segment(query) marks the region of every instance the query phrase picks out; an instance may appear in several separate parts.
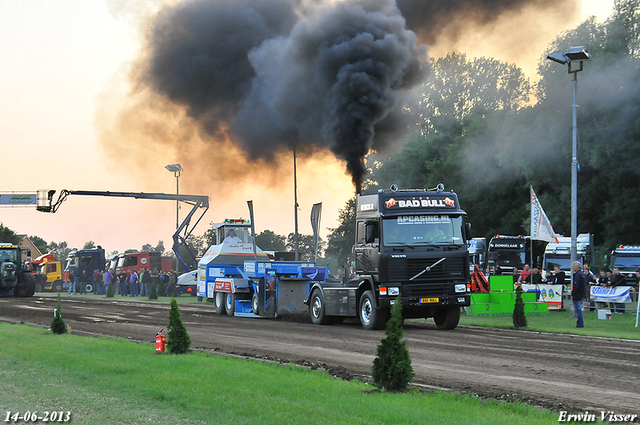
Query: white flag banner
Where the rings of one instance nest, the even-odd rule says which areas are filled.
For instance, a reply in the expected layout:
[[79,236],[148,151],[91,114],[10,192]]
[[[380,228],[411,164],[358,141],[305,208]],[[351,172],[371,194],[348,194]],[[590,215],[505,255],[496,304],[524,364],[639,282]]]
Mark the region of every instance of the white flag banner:
[[558,243],[557,235],[553,230],[552,226],[541,205],[532,187],[530,187],[531,199],[531,238],[544,241]]

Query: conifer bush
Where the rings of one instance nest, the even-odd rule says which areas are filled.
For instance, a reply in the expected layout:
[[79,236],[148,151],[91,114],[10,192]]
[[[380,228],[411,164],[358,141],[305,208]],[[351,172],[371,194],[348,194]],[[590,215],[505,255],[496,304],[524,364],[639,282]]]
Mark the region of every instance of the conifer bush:
[[186,329],[182,321],[179,309],[175,298],[172,298],[170,312],[167,340],[167,347],[169,351],[174,354],[182,354],[188,352],[191,341]]
[[117,281],[115,277],[116,276],[114,276],[108,286],[107,290],[106,297],[113,297],[115,296]]
[[58,293],[58,300],[54,318],[51,324],[51,331],[55,334],[63,334],[67,332],[67,326],[61,316],[61,308],[60,293]]
[[516,328],[525,327],[527,326],[527,322],[524,309],[524,303],[522,297],[523,292],[522,288],[519,284],[516,289],[516,297],[513,315],[513,323]]
[[404,332],[402,326],[402,308],[400,296],[398,296],[391,310],[391,316],[386,325],[385,337],[377,347],[377,357],[373,360],[372,375],[374,385],[378,388],[382,388],[387,391],[399,392],[406,390],[414,375],[408,349],[404,340]]
[[157,284],[154,279],[150,284],[149,296],[147,297],[150,299],[157,300],[158,298]]

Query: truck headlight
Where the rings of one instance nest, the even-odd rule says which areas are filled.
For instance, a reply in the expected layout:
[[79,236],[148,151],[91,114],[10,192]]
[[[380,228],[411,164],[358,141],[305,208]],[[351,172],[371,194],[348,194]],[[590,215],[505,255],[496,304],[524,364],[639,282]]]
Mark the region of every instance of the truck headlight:
[[400,292],[398,287],[389,287],[388,290],[388,295],[393,296],[398,296]]
[[455,287],[455,292],[466,292],[466,285],[464,284],[456,284]]

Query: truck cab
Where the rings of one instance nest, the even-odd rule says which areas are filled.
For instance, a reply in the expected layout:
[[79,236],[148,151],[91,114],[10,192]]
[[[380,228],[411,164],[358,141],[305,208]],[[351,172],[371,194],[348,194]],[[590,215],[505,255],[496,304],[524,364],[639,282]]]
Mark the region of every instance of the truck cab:
[[85,270],[88,277],[88,283],[86,283],[86,292],[92,292],[94,288],[93,283],[93,274],[96,269],[104,272],[106,263],[105,256],[105,250],[98,246],[96,249],[72,250],[67,257],[67,261],[64,272],[64,282],[69,285],[70,281],[70,275],[72,272],[76,280],[82,275],[83,270]]
[[403,316],[407,318],[424,318],[433,317],[440,329],[452,329],[457,326],[460,315],[460,307],[470,305],[468,286],[470,279],[469,254],[467,246],[470,230],[464,219],[466,213],[460,208],[457,195],[452,192],[445,192],[443,185],[436,190],[399,190],[394,187],[389,191],[380,190],[377,194],[359,196],[357,200],[356,224],[353,267],[355,274],[352,284],[358,282],[359,315],[364,328],[371,329],[383,327],[397,296],[401,296]]
[[629,283],[634,282],[636,277],[635,272],[640,266],[640,245],[619,245],[611,252],[610,263],[610,268],[619,268],[621,274],[624,275]]
[[[543,270],[553,270],[556,265],[569,276],[571,272],[571,237],[557,236],[558,243],[551,242],[546,246],[544,255],[543,266]],[[576,259],[582,264],[588,264],[592,267],[596,265],[592,263],[594,258],[593,251],[593,234],[579,234],[576,239],[577,247],[577,252]]]

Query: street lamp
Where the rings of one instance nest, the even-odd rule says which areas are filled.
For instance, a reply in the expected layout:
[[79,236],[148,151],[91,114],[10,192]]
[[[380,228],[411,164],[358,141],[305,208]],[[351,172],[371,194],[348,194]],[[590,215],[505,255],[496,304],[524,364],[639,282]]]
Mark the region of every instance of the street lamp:
[[[573,120],[572,143],[571,204],[571,263],[577,260],[577,172],[578,168],[577,155],[577,106],[576,102],[577,82],[577,73],[583,70],[583,62],[590,59],[590,55],[584,46],[571,47],[568,51],[556,51],[549,54],[546,59],[568,66],[568,73],[573,75]],[[571,67],[574,62],[579,62],[579,68]],[[573,272],[571,282],[573,285]]]
[[[173,172],[175,177],[176,177],[176,194],[179,195],[179,182],[180,172],[183,170],[180,164],[171,164],[164,167],[168,170],[168,171]],[[176,200],[176,229],[178,229],[179,225],[179,202],[180,201]]]

